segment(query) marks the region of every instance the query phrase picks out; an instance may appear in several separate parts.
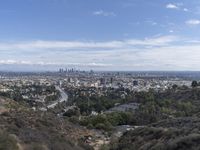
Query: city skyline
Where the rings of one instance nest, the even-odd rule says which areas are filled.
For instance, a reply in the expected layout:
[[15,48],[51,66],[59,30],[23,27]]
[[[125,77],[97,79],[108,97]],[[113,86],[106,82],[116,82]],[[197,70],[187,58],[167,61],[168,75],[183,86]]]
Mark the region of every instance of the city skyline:
[[74,67],[80,69],[92,70],[129,71],[148,71],[153,70],[162,71],[162,70],[179,71],[188,70],[199,71],[200,55],[200,2],[195,1],[179,0],[174,1],[170,0],[163,1],[159,0],[147,1],[149,0],[117,0],[113,1],[109,0],[85,0],[84,2],[80,0],[21,0],[17,1],[9,0],[2,0],[0,8],[0,14],[1,18],[0,25],[0,70],[5,71],[48,71],[57,70],[61,67]]

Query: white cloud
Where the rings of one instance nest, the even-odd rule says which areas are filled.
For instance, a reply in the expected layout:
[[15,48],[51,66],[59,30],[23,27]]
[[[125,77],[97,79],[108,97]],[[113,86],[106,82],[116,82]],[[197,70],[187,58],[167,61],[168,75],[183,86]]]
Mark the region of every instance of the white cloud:
[[170,3],[166,5],[166,8],[169,9],[173,9],[180,10],[186,12],[190,11],[188,9],[183,7],[185,5],[182,3],[172,3],[174,4]]
[[200,44],[200,40],[191,40],[187,41],[188,43],[199,44]]
[[98,63],[93,62],[89,63],[66,63],[62,62],[64,63],[59,63],[45,62],[43,61],[37,62],[22,60],[0,60],[0,65],[37,65],[41,66],[52,65],[56,66],[65,65],[69,66],[84,67],[106,67],[110,66],[108,67],[112,66],[112,64]]
[[100,16],[105,16],[106,17],[111,16],[115,16],[117,15],[113,12],[107,12],[102,10],[98,10],[98,11],[93,12],[93,15]]
[[193,19],[186,21],[186,24],[191,25],[199,25],[200,24],[200,20],[196,19]]
[[19,60],[9,59],[7,60],[0,60],[0,64],[3,65],[1,64],[6,65],[15,65],[13,64],[18,65],[54,65],[57,63],[45,62],[41,61],[37,62],[35,62],[24,60]]
[[166,5],[166,8],[171,9],[178,9],[179,7],[175,4],[170,3]]
[[179,38],[175,36],[159,36],[161,37],[151,38],[147,38],[143,40],[133,40],[135,39],[131,40],[128,40],[126,43],[126,44],[135,45],[152,46],[162,46],[167,45],[172,42],[174,42],[178,40],[179,40]]
[[51,50],[62,49],[66,50],[81,49],[89,49],[87,50],[94,49],[110,49],[117,48],[115,49],[124,48],[138,46],[162,46],[167,45],[172,42],[179,40],[179,37],[173,36],[162,36],[158,37],[149,38],[141,39],[132,39],[113,41],[100,42],[88,41],[34,41],[24,42],[4,43],[0,43],[0,50],[16,50],[14,51],[21,50],[27,50],[25,51],[32,50],[44,50],[46,49]]
[[157,25],[158,23],[154,21],[150,20],[148,20],[144,22],[151,24],[153,26]]
[[[0,43],[0,48],[1,52],[0,59],[0,65],[23,65],[42,66],[50,66],[54,67],[62,66],[69,67],[86,68],[90,68],[102,70],[136,70],[199,70],[200,68],[199,63],[200,65],[200,44],[198,40],[194,41],[190,40],[185,41],[175,36],[160,36],[156,37],[141,39],[130,39],[118,41],[110,41],[100,42],[86,41],[88,42],[80,41],[39,41],[41,42],[33,41],[27,42],[5,43]],[[38,51],[38,57],[28,53],[26,52],[31,51],[33,52]],[[4,51],[9,51],[9,56],[8,54],[6,58],[4,55]]]

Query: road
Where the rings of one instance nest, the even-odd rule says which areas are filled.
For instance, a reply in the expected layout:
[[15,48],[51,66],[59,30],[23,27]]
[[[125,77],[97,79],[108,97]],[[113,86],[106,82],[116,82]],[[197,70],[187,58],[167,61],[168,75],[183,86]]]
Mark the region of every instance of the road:
[[68,100],[68,96],[65,92],[65,91],[60,88],[60,87],[56,85],[55,87],[57,91],[58,90],[59,91],[61,96],[60,97],[58,100],[53,102],[52,104],[48,105],[47,106],[48,110],[50,108],[54,108],[58,103],[67,102]]

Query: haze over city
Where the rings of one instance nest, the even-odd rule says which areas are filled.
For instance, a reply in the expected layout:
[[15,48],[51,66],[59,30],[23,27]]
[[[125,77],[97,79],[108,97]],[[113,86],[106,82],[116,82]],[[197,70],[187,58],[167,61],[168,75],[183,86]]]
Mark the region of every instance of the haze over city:
[[196,0],[177,0],[173,1],[167,0],[163,1],[159,0],[145,1],[147,0],[100,0],[102,1],[94,0],[21,0],[16,1],[10,0],[2,0],[0,7],[0,66],[0,70],[7,71],[47,71],[56,70],[60,67],[75,67],[80,69],[109,70],[127,70],[131,71],[140,70],[178,70],[200,70],[200,50],[200,27],[200,2]]

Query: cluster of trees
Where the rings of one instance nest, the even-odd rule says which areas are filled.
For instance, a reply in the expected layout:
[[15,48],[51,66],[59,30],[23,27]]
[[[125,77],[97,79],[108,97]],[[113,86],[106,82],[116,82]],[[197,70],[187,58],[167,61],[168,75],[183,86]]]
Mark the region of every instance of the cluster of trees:
[[170,99],[156,99],[156,98],[153,93],[149,92],[151,93],[146,93],[145,100],[141,101],[139,108],[134,112],[117,112],[100,114],[96,116],[88,116],[81,120],[80,124],[86,126],[90,128],[96,128],[106,130],[110,130],[114,127],[120,125],[147,125],[165,119],[180,117],[185,117],[192,116],[198,112],[199,110],[198,106],[197,106],[190,101],[182,101]]
[[53,101],[57,100],[60,96],[60,92],[57,90],[56,90],[55,86],[51,85],[50,86],[42,85],[30,85],[28,86],[23,86],[20,88],[16,86],[11,87],[12,90],[10,91],[4,92],[0,92],[0,96],[1,96],[5,97],[10,98],[16,101],[21,102],[25,101],[25,100],[22,95],[25,95],[29,97],[28,102],[29,105],[32,106],[34,102],[34,96],[43,95],[47,95],[45,99],[45,102],[48,103],[49,101]]
[[0,91],[0,96],[1,96],[5,97],[10,98],[16,101],[23,101],[24,100],[19,90],[17,90],[15,91],[1,92]]
[[191,86],[194,88],[200,86],[200,82],[197,82],[195,79],[193,82],[192,80]]
[[180,90],[175,92],[174,90],[164,92],[162,93],[158,93],[153,91],[138,93],[135,96],[136,101],[140,103],[139,109],[135,112],[134,116],[136,117],[137,122],[135,122],[139,125],[142,125],[157,122],[157,121],[169,118],[184,117],[193,116],[199,112],[200,112],[200,100],[199,102],[200,94],[200,90],[198,89],[189,89],[185,90]]
[[74,101],[77,107],[78,106],[80,109],[81,114],[85,114],[87,115],[91,114],[92,110],[93,111],[100,113],[102,111],[108,110],[109,109],[115,106],[116,103],[122,103],[123,100],[121,99],[112,99],[108,97],[102,96],[101,97],[95,96],[90,97],[84,96],[80,96],[82,97],[79,97],[75,100]]
[[[69,99],[71,103],[75,103],[80,109],[81,114],[86,115],[92,114],[91,113],[92,111],[99,112],[99,113],[103,111],[107,110],[115,106],[115,104],[121,104],[127,102],[129,97],[128,96],[130,92],[130,91],[123,88],[124,89],[114,89],[110,88],[106,89],[103,93],[105,94],[101,95],[100,95],[95,92],[99,90],[97,89],[86,88],[84,89],[67,89],[68,95],[69,95]],[[123,98],[121,97],[122,93],[126,93],[127,97]],[[81,93],[85,92],[84,93],[84,94]]]
[[[81,125],[82,125],[94,128],[99,128],[107,130],[118,125],[126,124],[133,125],[147,125],[156,122],[160,120],[172,118],[183,117],[194,116],[200,112],[200,89],[191,89],[179,88],[179,90],[175,91],[172,89],[161,93],[150,90],[147,92],[140,92],[130,93],[128,96],[129,100],[120,98],[116,99],[112,99],[112,98],[108,96],[100,97],[90,96],[92,97],[81,96],[75,99],[74,103],[75,102],[78,108],[80,108],[80,113],[88,117],[81,121]],[[126,103],[129,102],[135,102],[140,104],[138,109],[133,112],[117,112],[109,114],[103,114],[99,113],[99,115],[95,116],[89,116],[91,111],[95,111],[100,112],[108,109],[112,107],[117,103]],[[113,120],[117,120],[122,117],[120,116],[125,114],[124,119],[127,120],[122,123],[119,121],[115,121],[119,123],[113,123],[112,117],[117,117]]]
[[80,124],[89,128],[93,128],[100,129],[107,131],[109,131],[113,129],[113,127],[117,126],[122,125],[132,124],[133,118],[133,114],[129,112],[112,112],[114,113],[100,114],[96,116],[90,116],[84,117],[84,118],[80,120]]
[[77,107],[75,107],[68,110],[69,111],[64,112],[63,116],[70,117],[74,117],[72,116],[79,117],[80,115],[80,109]]
[[54,101],[58,99],[59,99],[60,95],[60,92],[57,90],[55,90],[52,95],[50,95],[46,96],[45,101],[47,103]]

